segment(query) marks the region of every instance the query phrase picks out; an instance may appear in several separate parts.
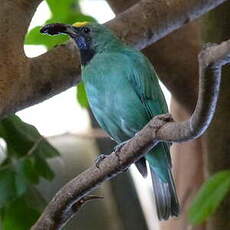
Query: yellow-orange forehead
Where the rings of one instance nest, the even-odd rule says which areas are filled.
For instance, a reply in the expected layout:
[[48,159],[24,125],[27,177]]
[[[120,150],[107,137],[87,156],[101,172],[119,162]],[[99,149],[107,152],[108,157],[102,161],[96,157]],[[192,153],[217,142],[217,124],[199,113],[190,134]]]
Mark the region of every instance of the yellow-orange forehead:
[[72,25],[76,27],[81,27],[86,25],[90,23],[86,21],[82,22],[77,22]]

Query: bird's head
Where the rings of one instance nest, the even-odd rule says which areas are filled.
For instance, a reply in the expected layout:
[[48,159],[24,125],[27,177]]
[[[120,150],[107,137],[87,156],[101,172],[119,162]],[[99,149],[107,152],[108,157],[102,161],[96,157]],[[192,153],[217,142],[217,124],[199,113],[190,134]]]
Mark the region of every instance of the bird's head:
[[77,45],[80,50],[91,50],[95,52],[99,52],[103,51],[104,48],[116,38],[110,30],[103,25],[93,22],[77,22],[72,25],[68,24],[57,23],[45,25],[41,30],[41,33],[50,34],[48,35],[66,34],[68,35],[75,41]]

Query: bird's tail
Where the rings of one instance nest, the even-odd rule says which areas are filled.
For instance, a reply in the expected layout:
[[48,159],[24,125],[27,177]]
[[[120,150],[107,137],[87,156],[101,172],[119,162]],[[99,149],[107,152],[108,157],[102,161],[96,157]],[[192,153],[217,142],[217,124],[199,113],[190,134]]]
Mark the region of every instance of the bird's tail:
[[171,158],[169,150],[169,146],[165,143],[160,143],[152,149],[146,156],[147,161],[149,162],[152,180],[155,197],[157,213],[159,220],[167,220],[171,216],[179,216],[179,204],[176,192],[174,181],[171,170]]
[[177,196],[173,177],[170,169],[168,169],[169,179],[167,182],[164,182],[157,174],[154,170],[154,168],[150,168],[155,198],[157,213],[159,220],[166,220],[171,216],[178,216],[179,212],[179,204]]

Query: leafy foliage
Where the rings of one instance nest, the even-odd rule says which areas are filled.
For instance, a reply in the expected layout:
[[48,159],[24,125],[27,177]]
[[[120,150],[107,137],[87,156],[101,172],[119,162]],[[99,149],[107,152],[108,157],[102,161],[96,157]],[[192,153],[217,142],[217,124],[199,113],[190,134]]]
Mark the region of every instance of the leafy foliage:
[[89,105],[85,89],[83,82],[80,82],[77,86],[77,99],[81,106],[87,108]]
[[[39,216],[40,215],[40,211],[36,210],[35,208],[27,204],[26,196],[23,196],[18,198],[13,202],[12,202],[4,208],[3,215],[3,229],[10,230],[16,229],[19,230],[26,230],[30,229],[30,228]],[[22,208],[23,206],[23,210],[22,212]]]
[[[16,115],[12,115],[7,118],[3,119],[0,124],[0,137],[4,139],[7,145],[7,147],[5,151],[6,157],[0,166],[0,203],[1,217],[4,230],[10,230],[14,229],[25,230],[29,228],[40,214],[40,210],[36,210],[34,206],[30,206],[27,201],[29,199],[34,200],[38,199],[38,192],[32,193],[28,197],[29,191],[34,190],[33,186],[37,184],[42,177],[48,180],[53,180],[54,175],[46,160],[49,158],[59,156],[59,154],[56,149],[47,142],[39,133],[35,127],[24,122],[18,117]],[[27,212],[28,213],[27,218],[23,218]]]
[[219,172],[210,178],[209,179],[206,183],[204,183],[192,204],[191,208],[189,210],[189,219],[192,224],[196,225],[201,223],[206,220],[209,216],[213,214],[225,197],[230,190],[230,170],[227,170]]

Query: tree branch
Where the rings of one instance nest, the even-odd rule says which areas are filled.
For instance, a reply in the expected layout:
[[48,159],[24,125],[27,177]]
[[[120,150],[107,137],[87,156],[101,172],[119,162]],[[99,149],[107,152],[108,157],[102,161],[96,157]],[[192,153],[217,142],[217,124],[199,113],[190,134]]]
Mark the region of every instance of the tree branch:
[[[90,192],[103,182],[112,178],[125,170],[133,163],[140,158],[151,148],[160,141],[168,141],[179,142],[193,139],[203,134],[209,125],[214,114],[219,91],[222,64],[223,65],[230,62],[230,40],[229,40],[218,45],[212,45],[203,50],[199,56],[200,74],[199,96],[196,108],[190,119],[183,122],[176,122],[172,121],[171,116],[167,114],[154,117],[151,121],[126,144],[118,151],[110,154],[102,161],[100,163],[99,168],[94,164],[92,167],[85,171],[65,185],[55,196],[44,211],[42,215],[37,222],[32,228],[32,230],[48,230],[61,229],[59,228],[55,228],[56,219],[61,220],[64,213],[65,213]],[[63,219],[62,223],[59,227],[64,225],[67,220]]]
[[105,0],[107,1],[114,12],[116,14],[118,14],[126,10],[138,2],[140,0],[125,0],[127,1],[119,0]]
[[62,228],[63,224],[69,221],[75,214],[78,211],[89,201],[95,200],[98,199],[103,199],[103,197],[93,195],[90,195],[83,197],[73,205],[72,204],[71,208],[65,210],[65,212],[63,212],[61,217],[54,220],[56,221],[53,224],[52,230],[53,229],[58,229]]
[[[229,51],[230,47],[230,40],[223,42],[220,46],[212,45],[201,52],[199,56],[199,92],[198,99],[195,110],[191,117],[188,121],[181,122],[177,122],[170,124],[166,124],[163,128],[159,130],[158,135],[161,140],[166,140],[175,142],[179,142],[194,139],[202,135],[207,128],[210,123],[214,113],[216,107],[216,103],[218,98],[220,81],[221,70],[220,66],[224,65],[230,61]],[[178,129],[178,135],[174,136],[173,133]],[[204,77],[209,76],[208,80]]]
[[[79,58],[74,47],[71,43],[56,48],[39,57],[30,59],[25,57],[23,49],[23,42],[25,34],[25,30],[37,6],[42,0],[31,1],[25,0],[18,0],[16,3],[2,0],[2,4],[0,12],[5,16],[1,18],[1,22],[4,27],[0,32],[1,41],[1,45],[0,61],[1,65],[0,72],[0,94],[1,98],[0,105],[0,117],[2,117],[34,104],[42,101],[76,84],[80,79],[80,69]],[[181,1],[172,1],[162,0],[158,1],[146,0],[142,0],[132,7],[108,23],[109,27],[114,30],[121,39],[126,42],[133,45],[139,49],[141,49],[154,42],[190,21],[202,15],[227,0],[209,0],[203,1],[199,0]],[[10,33],[11,30],[17,32],[14,34]],[[14,7],[17,2],[17,8]]]

